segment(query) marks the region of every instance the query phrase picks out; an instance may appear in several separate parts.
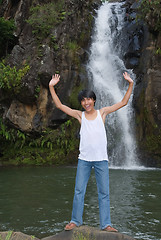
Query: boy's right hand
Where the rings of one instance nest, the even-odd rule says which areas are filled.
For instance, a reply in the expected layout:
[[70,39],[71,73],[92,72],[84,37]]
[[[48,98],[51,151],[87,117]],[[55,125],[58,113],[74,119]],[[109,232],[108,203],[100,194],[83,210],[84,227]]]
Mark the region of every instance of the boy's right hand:
[[58,74],[56,74],[52,76],[52,78],[49,83],[49,86],[55,86],[60,80],[60,75]]

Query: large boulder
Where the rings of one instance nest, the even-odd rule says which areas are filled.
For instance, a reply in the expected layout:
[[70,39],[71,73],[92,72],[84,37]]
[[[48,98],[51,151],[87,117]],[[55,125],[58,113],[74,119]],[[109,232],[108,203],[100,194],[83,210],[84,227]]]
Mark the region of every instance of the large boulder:
[[[57,234],[52,236],[46,237],[42,239],[41,240],[78,240],[82,239],[95,240],[133,240],[135,239],[127,235],[121,233],[107,232],[103,231],[93,227],[86,226],[82,226],[69,231],[63,231]],[[0,232],[0,239],[3,240],[9,239],[12,240],[32,240],[32,239],[36,240],[40,240],[34,236],[30,236],[22,233],[20,232],[14,232],[10,231],[8,232]]]
[[41,239],[44,240],[77,240],[81,239],[96,240],[133,240],[135,239],[131,237],[121,233],[107,232],[103,231],[93,227],[86,226],[83,226],[76,228],[71,231],[64,231],[58,234]]
[[5,239],[12,240],[34,240],[32,239],[37,240],[41,240],[33,236],[30,236],[26,234],[19,232],[7,231],[9,232],[0,232],[0,239],[3,240],[7,240]]

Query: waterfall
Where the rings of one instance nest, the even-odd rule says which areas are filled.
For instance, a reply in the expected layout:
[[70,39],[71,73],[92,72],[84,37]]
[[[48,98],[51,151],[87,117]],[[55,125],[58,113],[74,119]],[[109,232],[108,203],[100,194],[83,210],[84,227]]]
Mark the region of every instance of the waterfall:
[[[89,60],[87,67],[90,88],[92,88],[96,94],[97,98],[96,104],[96,108],[99,108],[111,105],[121,100],[126,92],[129,83],[123,78],[123,72],[127,71],[135,81],[135,76],[130,68],[127,70],[121,57],[123,49],[121,45],[122,30],[124,25],[125,9],[121,7],[123,3],[112,3],[104,2],[98,10],[96,20],[90,49]],[[128,105],[114,113],[108,114],[106,123],[105,123],[107,131],[109,162],[111,166],[115,166],[131,168],[137,166],[136,145],[133,131],[134,125],[134,112],[132,108],[132,97],[131,95]]]

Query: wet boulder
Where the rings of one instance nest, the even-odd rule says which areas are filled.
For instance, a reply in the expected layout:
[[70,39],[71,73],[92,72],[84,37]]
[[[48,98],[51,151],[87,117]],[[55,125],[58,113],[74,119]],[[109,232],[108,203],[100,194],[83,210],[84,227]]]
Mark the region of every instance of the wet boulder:
[[63,240],[63,239],[67,240],[71,240],[76,239],[74,240],[83,239],[94,240],[92,239],[99,240],[133,240],[135,239],[131,237],[121,233],[115,232],[109,232],[103,231],[93,227],[85,226],[81,226],[81,227],[73,229],[72,231],[64,231],[58,234],[41,239],[44,240]]
[[0,239],[3,240],[9,239],[12,240],[30,240],[34,239],[35,240],[39,240],[39,239],[33,236],[30,236],[26,234],[19,232],[7,231],[9,232],[0,232]]

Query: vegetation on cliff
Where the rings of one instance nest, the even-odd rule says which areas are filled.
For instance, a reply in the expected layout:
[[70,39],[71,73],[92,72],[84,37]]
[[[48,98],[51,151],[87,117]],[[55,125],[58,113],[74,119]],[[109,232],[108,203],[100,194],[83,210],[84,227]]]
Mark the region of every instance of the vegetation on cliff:
[[59,1],[57,2],[51,2],[41,5],[39,4],[30,8],[30,15],[27,21],[32,27],[32,33],[40,40],[41,40],[47,37],[51,34],[51,30],[52,30],[54,25],[59,24],[64,18],[66,14],[66,13],[63,8],[64,8],[64,0]]
[[[144,21],[145,21],[149,28],[149,31],[157,38],[161,33],[161,2],[158,0],[142,0],[138,9],[138,18],[143,20]],[[155,47],[155,54],[161,55],[161,41],[157,41],[157,43]]]
[[145,96],[145,89],[143,89],[140,95],[138,100],[137,107],[138,108],[139,106],[139,112],[138,109],[137,109],[136,114],[136,125],[138,130],[137,132],[138,138],[142,139],[142,141],[139,141],[139,146],[141,151],[142,150],[143,152],[143,157],[145,158],[144,163],[148,165],[149,166],[154,166],[161,167],[160,157],[161,155],[161,128],[151,118],[151,114],[145,102],[146,97]]
[[10,94],[10,96],[18,94],[21,88],[21,81],[22,79],[27,73],[30,68],[29,65],[25,64],[22,68],[18,69],[15,67],[17,66],[11,67],[7,64],[6,64],[4,60],[0,62],[0,88],[4,90],[7,94]]
[[151,31],[160,32],[161,30],[161,4],[160,0],[142,0],[139,9],[140,14],[139,16],[140,18],[145,20],[149,26]]
[[4,17],[0,17],[0,47],[1,45],[0,50],[0,58],[8,53],[10,49],[10,46],[13,45],[13,42],[15,38],[13,34],[13,32],[15,28],[15,24],[13,19],[7,20],[8,19],[4,19]]

